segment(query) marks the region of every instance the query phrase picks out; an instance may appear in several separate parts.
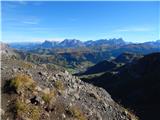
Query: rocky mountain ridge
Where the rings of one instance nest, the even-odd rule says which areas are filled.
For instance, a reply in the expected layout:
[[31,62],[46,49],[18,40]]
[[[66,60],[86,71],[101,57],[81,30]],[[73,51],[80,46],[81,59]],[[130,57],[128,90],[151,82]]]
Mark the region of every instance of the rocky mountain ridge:
[[[43,43],[35,43],[32,45],[33,44],[29,44],[27,43],[25,48],[24,43],[19,44],[13,43],[9,44],[11,45],[11,47],[20,49],[27,50],[32,49],[32,48],[28,46],[31,46],[35,45],[34,47],[35,49],[35,47],[38,48],[69,48],[84,47],[91,47],[91,46],[93,47],[98,45],[99,46],[121,46],[127,44],[122,38],[117,39],[115,38],[111,39],[102,39],[94,41],[87,41],[83,42],[79,40],[75,39],[65,39],[62,41],[53,41],[45,40]],[[37,45],[36,47],[36,44],[38,44]]]
[[155,41],[146,42],[142,43],[133,43],[124,41],[122,38],[114,38],[112,39],[105,39],[93,40],[95,41],[91,40],[85,41],[84,42],[76,39],[65,39],[62,41],[55,41],[45,40],[44,42],[40,43],[41,42],[33,43],[25,43],[21,42],[17,43],[10,43],[9,45],[14,48],[24,50],[33,50],[39,48],[49,48],[47,49],[54,48],[69,48],[86,47],[104,47],[109,48],[116,47],[120,48],[118,47],[133,47],[135,44],[137,47],[140,46],[144,47],[146,46],[154,48],[160,48],[160,44],[159,40]]
[[143,55],[141,54],[139,54],[126,52],[121,54],[118,57],[110,59],[111,60],[105,60],[98,63],[93,66],[89,67],[85,72],[79,73],[79,75],[84,75],[95,74],[109,71],[113,71],[125,65],[126,64],[131,63],[143,57]]
[[5,53],[1,59],[2,67],[1,65],[2,89],[2,119],[5,120],[50,120],[111,120],[134,120],[138,119],[131,113],[126,109],[125,109],[113,101],[110,95],[103,89],[86,83],[82,81],[77,77],[73,76],[63,69],[55,68],[49,65],[45,64],[38,64],[36,65],[30,62],[26,62],[22,60],[17,60],[16,58],[9,56]]
[[21,58],[21,55],[23,59],[31,62],[36,61],[34,62],[45,63],[51,63],[59,65],[64,67],[73,73],[73,74],[85,71],[87,68],[92,66],[104,60],[108,60],[113,57],[117,57],[123,53],[126,52],[139,54],[143,54],[143,55],[155,52],[160,52],[160,48],[158,39],[157,41],[141,43],[128,43],[123,40],[124,39],[118,38],[120,39],[112,39],[106,40],[108,39],[102,39],[95,41],[91,41],[81,42],[80,40],[72,39],[65,39],[64,41],[60,42],[45,41],[44,43],[40,44],[39,43],[31,45],[32,44],[28,44],[27,43],[26,48],[24,44],[10,44],[11,47],[16,48],[19,52]]

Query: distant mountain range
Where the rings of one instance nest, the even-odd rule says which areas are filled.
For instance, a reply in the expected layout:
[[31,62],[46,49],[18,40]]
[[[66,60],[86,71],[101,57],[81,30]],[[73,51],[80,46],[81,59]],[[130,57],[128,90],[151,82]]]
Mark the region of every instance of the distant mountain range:
[[61,42],[57,41],[52,41],[46,40],[42,43],[39,42],[35,43],[26,43],[22,42],[14,43],[9,43],[9,45],[13,48],[19,49],[22,50],[31,50],[41,48],[47,49],[56,48],[75,48],[79,47],[96,48],[118,48],[122,47],[122,49],[128,48],[126,47],[132,47],[130,48],[137,46],[135,47],[140,47],[145,48],[143,47],[156,48],[160,48],[160,40],[148,42],[140,43],[130,43],[125,41],[121,38],[115,39],[117,38],[112,38],[114,39],[104,39],[94,40],[96,41],[91,40],[83,42],[79,40],[75,39],[65,39],[62,41]]
[[121,38],[117,39],[115,38],[113,39],[102,39],[94,41],[90,40],[92,41],[88,41],[84,43],[86,46],[110,46],[108,45],[115,46],[120,46],[125,45],[128,43],[126,42]]
[[99,62],[104,60],[108,60],[113,57],[113,58],[118,56],[126,52],[130,53],[141,54],[143,55],[155,52],[160,52],[160,40],[155,41],[151,42],[137,43],[130,43],[126,42],[121,38],[117,38],[119,39],[113,38],[115,39],[102,39],[94,41],[91,40],[83,42],[79,40],[75,39],[66,39],[60,42],[53,41],[49,41],[47,40],[42,43],[11,43],[9,44],[11,48],[15,48],[22,58],[29,61],[35,61],[35,62],[39,61],[39,63],[47,63],[45,62],[53,63],[59,65],[64,66],[70,69],[74,69],[74,73],[77,72],[83,71],[89,67]]
[[13,43],[8,43],[8,45],[12,48],[18,49],[21,50],[30,50],[38,47],[41,46],[41,43],[37,42],[15,42]]
[[117,39],[113,38],[115,39],[102,39],[94,41],[91,40],[84,42],[81,41],[76,39],[65,39],[61,42],[57,41],[50,41],[46,40],[42,43],[10,43],[10,46],[14,48],[28,50],[34,48],[41,48],[39,47],[44,48],[69,48],[82,47],[86,46],[84,47],[99,46],[121,46],[127,44],[122,38]]

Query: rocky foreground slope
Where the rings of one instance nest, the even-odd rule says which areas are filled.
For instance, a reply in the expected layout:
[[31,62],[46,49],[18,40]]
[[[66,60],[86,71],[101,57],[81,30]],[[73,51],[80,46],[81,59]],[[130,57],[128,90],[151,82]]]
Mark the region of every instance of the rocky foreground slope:
[[3,120],[64,120],[133,120],[138,119],[127,110],[122,107],[113,101],[110,95],[103,89],[83,82],[75,76],[70,75],[67,71],[57,68],[53,65],[45,64],[37,65],[19,60],[17,60],[14,58],[3,54],[1,61],[2,64],[1,69],[2,101],[2,107],[1,111]]

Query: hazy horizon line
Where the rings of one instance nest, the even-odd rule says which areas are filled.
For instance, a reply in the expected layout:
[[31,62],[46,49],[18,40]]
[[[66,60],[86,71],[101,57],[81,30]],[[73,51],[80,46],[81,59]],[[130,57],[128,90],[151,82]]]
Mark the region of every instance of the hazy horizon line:
[[102,38],[93,40],[93,39],[86,40],[82,40],[74,38],[65,38],[61,40],[53,40],[45,39],[41,41],[32,41],[34,42],[30,41],[12,41],[14,42],[10,41],[2,41],[4,40],[0,41],[0,42],[9,44],[14,43],[42,43],[46,41],[55,42],[61,42],[65,40],[78,40],[84,43],[84,42],[91,41],[107,40],[120,39],[122,39],[124,42],[129,43],[140,43],[151,42],[155,42],[160,40],[160,39],[155,40],[143,41],[140,42],[136,41],[129,41],[125,40],[122,38]]

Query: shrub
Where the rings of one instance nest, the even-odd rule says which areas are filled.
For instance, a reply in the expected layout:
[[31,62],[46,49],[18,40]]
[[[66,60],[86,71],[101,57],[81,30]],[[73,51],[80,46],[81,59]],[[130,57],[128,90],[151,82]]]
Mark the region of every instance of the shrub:
[[41,115],[41,113],[40,109],[36,106],[32,107],[31,108],[31,118],[30,116],[31,120],[39,120]]
[[54,82],[56,83],[54,84],[57,89],[60,90],[64,90],[64,85],[62,81],[58,80]]
[[29,104],[26,104],[23,100],[17,99],[16,103],[15,104],[15,108],[17,117],[21,119],[28,118],[32,120],[39,120],[40,119],[41,111],[39,107],[38,106],[34,106]]
[[55,95],[56,94],[54,90],[46,92],[44,92],[42,98],[45,102],[46,103],[50,104],[48,103],[50,103],[52,99]]
[[78,107],[73,106],[69,108],[69,111],[73,117],[77,118],[79,120],[87,120],[83,113],[82,112]]
[[17,76],[10,81],[10,87],[14,87],[17,92],[18,92],[23,89],[28,88],[33,89],[34,83],[35,82],[31,79],[32,78],[24,74],[18,74]]
[[17,99],[17,101],[15,103],[15,109],[18,117],[19,117],[28,113],[29,111],[29,106],[25,103],[21,101],[23,100]]

